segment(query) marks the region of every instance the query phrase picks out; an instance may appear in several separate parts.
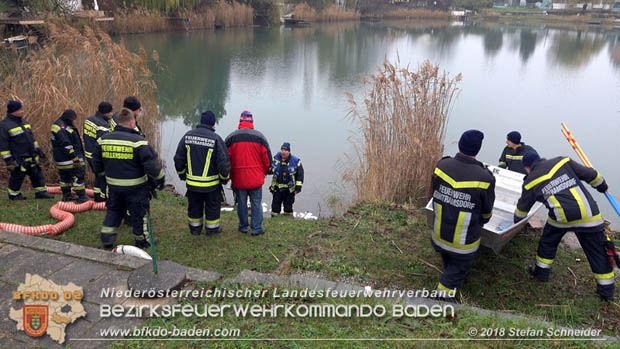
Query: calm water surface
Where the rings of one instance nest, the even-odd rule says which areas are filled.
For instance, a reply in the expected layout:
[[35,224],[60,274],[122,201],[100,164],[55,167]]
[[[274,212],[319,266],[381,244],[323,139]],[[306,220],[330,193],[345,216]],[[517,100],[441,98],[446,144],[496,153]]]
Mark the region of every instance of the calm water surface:
[[[148,50],[157,50],[165,72],[155,76],[160,89],[160,109],[162,116],[162,157],[167,166],[166,174],[181,192],[185,185],[177,179],[172,160],[179,138],[199,120],[201,111],[211,108],[220,118],[215,130],[224,138],[237,127],[240,112],[247,109],[254,113],[255,128],[266,134],[274,154],[285,140],[292,144],[292,152],[302,159],[306,172],[304,188],[295,205],[296,212],[308,210],[321,215],[328,214],[327,200],[333,195],[346,196],[346,192],[339,183],[347,152],[352,151],[348,139],[356,130],[345,117],[349,108],[345,92],[352,92],[360,101],[365,90],[360,77],[372,74],[385,58],[413,67],[427,59],[454,75],[462,73],[461,91],[453,106],[446,138],[446,155],[454,155],[460,132],[476,127],[486,134],[479,160],[496,164],[509,131],[519,130],[527,144],[533,145],[544,158],[565,155],[577,158],[560,132],[562,120],[568,124],[592,162],[608,180],[612,192],[620,199],[620,170],[618,136],[620,129],[620,32],[591,29],[583,31],[536,26],[498,25],[451,25],[431,23],[383,22],[379,23],[346,23],[297,28],[257,28],[221,31],[135,35],[124,38],[131,48],[141,44]],[[615,228],[620,228],[620,221],[602,195],[595,194],[606,218],[612,220]],[[264,186],[264,201],[270,203],[272,198]]]

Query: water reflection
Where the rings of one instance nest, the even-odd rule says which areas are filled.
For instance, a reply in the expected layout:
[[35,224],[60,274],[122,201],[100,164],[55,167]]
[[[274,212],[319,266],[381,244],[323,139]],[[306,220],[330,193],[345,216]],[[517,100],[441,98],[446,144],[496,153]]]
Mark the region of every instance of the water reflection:
[[[583,114],[615,116],[620,106],[617,98],[600,99],[596,91],[617,91],[620,71],[620,44],[617,32],[596,30],[590,31],[519,25],[475,24],[456,25],[452,22],[416,22],[344,23],[296,28],[275,27],[201,32],[151,34],[125,37],[129,46],[135,48],[141,43],[148,51],[157,50],[166,72],[156,75],[160,96],[160,111],[164,119],[162,157],[169,164],[180,135],[199,121],[200,112],[211,108],[220,119],[216,129],[224,137],[236,128],[239,114],[244,108],[254,111],[256,127],[268,137],[274,153],[284,140],[293,143],[293,152],[302,158],[307,175],[303,193],[296,203],[296,210],[326,214],[326,201],[332,194],[332,184],[340,178],[339,162],[350,148],[347,139],[355,128],[343,119],[349,107],[344,92],[352,92],[360,101],[364,88],[359,77],[372,75],[385,58],[413,67],[428,58],[453,74],[463,72],[462,92],[456,102],[448,129],[447,155],[455,151],[452,142],[463,129],[475,127],[486,130],[485,147],[481,154],[482,160],[494,163],[499,156],[507,131],[520,128],[545,156],[568,154],[570,150],[558,133],[550,143],[550,131],[558,127],[560,121],[567,121],[571,127],[585,133],[598,134],[593,125],[583,121]],[[618,172],[618,166],[591,159],[596,163],[601,163],[613,186],[620,187],[620,180],[611,175]],[[590,148],[605,147],[600,141],[615,135],[601,135],[579,140]],[[620,128],[617,118],[609,118],[613,124]],[[176,177],[172,169],[168,177]],[[603,132],[613,132],[611,126]],[[180,191],[184,186],[177,181]],[[265,200],[271,196],[265,191]],[[592,100],[597,104],[583,103]]]

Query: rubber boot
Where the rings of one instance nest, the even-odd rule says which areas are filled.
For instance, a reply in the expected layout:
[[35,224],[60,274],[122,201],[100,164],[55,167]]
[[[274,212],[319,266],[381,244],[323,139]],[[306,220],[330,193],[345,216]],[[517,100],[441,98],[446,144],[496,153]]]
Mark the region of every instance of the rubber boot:
[[61,201],[66,202],[71,202],[75,200],[76,200],[76,198],[71,192],[71,188],[69,187],[61,187],[62,195],[62,197]]
[[21,193],[19,194],[14,196],[10,195],[9,196],[9,200],[26,200],[26,199]]
[[80,204],[85,202],[90,201],[90,199],[86,194],[84,189],[80,189],[82,190],[78,190],[75,192],[79,195],[78,196],[75,200],[76,203]]
[[[150,236],[148,239],[149,241],[145,240],[135,240],[135,246],[142,249],[148,248],[151,246],[150,241]],[[156,246],[159,242],[159,238],[157,237],[153,237],[153,240]]]
[[40,191],[35,193],[35,199],[50,199],[54,198],[54,196],[50,194],[46,191]]

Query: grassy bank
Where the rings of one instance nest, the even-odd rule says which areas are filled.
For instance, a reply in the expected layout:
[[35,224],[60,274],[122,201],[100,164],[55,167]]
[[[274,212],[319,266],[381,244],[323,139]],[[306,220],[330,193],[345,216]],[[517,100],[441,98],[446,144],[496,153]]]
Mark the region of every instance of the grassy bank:
[[486,9],[482,11],[477,15],[472,16],[471,19],[477,20],[494,21],[513,23],[537,24],[544,23],[552,23],[559,26],[588,26],[588,22],[601,22],[601,26],[608,28],[614,25],[613,18],[600,18],[594,17],[590,14],[569,16],[536,14],[528,15],[517,15],[514,13],[540,13],[544,11],[537,9],[497,9]]
[[[186,200],[164,190],[158,200],[152,201],[152,218],[155,232],[161,239],[158,251],[159,256],[185,265],[212,270],[231,276],[244,269],[283,274],[307,273],[335,281],[340,280],[381,288],[385,287],[403,289],[435,288],[442,266],[440,258],[431,247],[429,242],[430,230],[425,224],[423,212],[404,206],[398,206],[386,203],[366,204],[350,209],[344,216],[314,221],[295,220],[287,216],[264,220],[265,235],[253,237],[237,232],[237,220],[234,212],[222,212],[223,233],[210,237],[190,235],[186,224]],[[481,250],[460,295],[463,303],[499,311],[528,315],[567,326],[599,328],[609,335],[618,335],[620,331],[620,306],[618,302],[602,303],[595,294],[595,284],[583,251],[559,248],[550,283],[542,283],[531,280],[525,268],[533,263],[540,231],[529,230],[514,238],[499,256],[486,249]],[[29,200],[22,202],[9,202],[5,195],[0,195],[0,221],[33,225],[55,222],[49,216],[49,207],[55,202],[34,200],[32,193],[27,193]],[[104,216],[104,212],[88,212],[76,215],[76,224],[72,229],[58,236],[49,238],[100,248],[98,231]],[[130,227],[122,226],[117,244],[133,244]],[[325,326],[341,326],[336,322]],[[304,324],[297,324],[299,330],[303,329]],[[284,326],[286,321],[273,326]],[[447,321],[444,326],[452,328]]]

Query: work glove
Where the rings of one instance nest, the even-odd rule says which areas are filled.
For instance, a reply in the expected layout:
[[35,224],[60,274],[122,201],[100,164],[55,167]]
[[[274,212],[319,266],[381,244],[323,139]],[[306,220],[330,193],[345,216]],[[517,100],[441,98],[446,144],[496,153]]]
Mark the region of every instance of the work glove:
[[272,194],[275,194],[276,193],[276,189],[275,186],[271,186],[270,185],[269,190]]
[[295,193],[298,194],[301,192],[302,188],[301,186],[296,186],[295,189]]
[[597,187],[596,188],[598,192],[603,193],[607,191],[608,190],[608,186],[606,182],[603,182],[602,184]]

